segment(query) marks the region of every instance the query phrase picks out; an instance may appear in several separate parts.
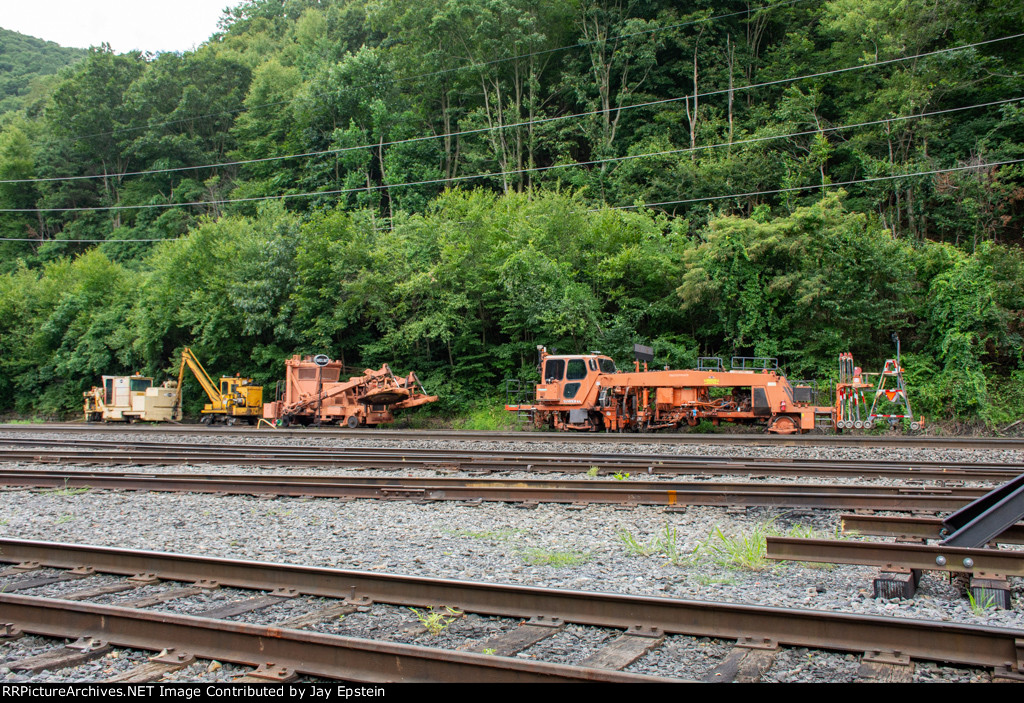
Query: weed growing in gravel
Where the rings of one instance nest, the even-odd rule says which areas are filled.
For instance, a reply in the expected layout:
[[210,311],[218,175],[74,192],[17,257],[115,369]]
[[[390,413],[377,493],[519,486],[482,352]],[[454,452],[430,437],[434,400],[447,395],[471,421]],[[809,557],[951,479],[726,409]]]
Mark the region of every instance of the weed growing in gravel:
[[656,537],[653,537],[645,542],[641,542],[628,531],[624,528],[620,527],[618,533],[619,540],[625,545],[626,553],[630,556],[649,556],[657,552]]
[[973,614],[979,617],[984,617],[987,613],[986,611],[994,605],[995,601],[995,596],[990,594],[981,601],[976,599],[972,591],[968,589],[967,594],[971,610]]
[[9,523],[8,519],[4,518],[2,519],[0,519],[0,526],[5,526]]
[[523,551],[521,555],[526,564],[559,567],[579,565],[585,563],[591,559],[591,554],[571,551],[551,551],[535,548],[531,548]]
[[494,648],[486,648],[482,650],[482,653],[486,655],[495,655],[496,653],[496,649]]
[[725,534],[720,528],[716,526],[709,537],[701,546],[713,562],[721,566],[745,569],[756,571],[764,569],[768,564],[766,557],[766,540],[769,530],[766,526],[757,526],[750,535],[730,536]]
[[677,565],[685,561],[679,551],[677,529],[666,523],[662,531],[643,542],[639,541],[626,529],[620,527],[618,535],[625,547],[627,554],[631,556],[642,556],[665,555],[670,563]]
[[599,475],[599,466],[591,466],[589,470],[587,471],[587,475],[591,477],[595,477]]
[[75,488],[69,487],[67,478],[65,479],[63,488],[46,489],[42,491],[43,494],[61,497],[69,497],[78,495],[90,491],[92,487],[88,486]]
[[436,636],[446,629],[459,617],[464,613],[448,606],[443,606],[447,613],[436,611],[421,612],[415,608],[409,608],[417,617],[419,621],[427,630],[431,635]]
[[[750,534],[734,536],[725,534],[717,525],[706,540],[702,542],[694,552],[691,559],[696,560],[701,555],[705,554],[717,565],[729,568],[735,568],[758,571],[779,565],[778,561],[766,559],[766,544],[768,536],[785,536],[801,538],[812,538],[820,536],[814,528],[802,525],[795,525],[784,533],[777,528],[772,521],[764,524],[756,526]],[[816,566],[828,568],[832,565],[808,563],[804,565],[810,567]]]
[[70,514],[66,514],[59,517],[55,522],[56,525],[64,524],[71,521],[75,519],[74,515]]
[[471,430],[498,431],[515,429],[514,417],[504,410],[503,402],[491,402],[486,400],[470,410],[464,417],[456,418],[452,421],[452,428],[458,430]]
[[617,472],[612,475],[616,480],[623,481],[628,480],[631,474],[627,472]]

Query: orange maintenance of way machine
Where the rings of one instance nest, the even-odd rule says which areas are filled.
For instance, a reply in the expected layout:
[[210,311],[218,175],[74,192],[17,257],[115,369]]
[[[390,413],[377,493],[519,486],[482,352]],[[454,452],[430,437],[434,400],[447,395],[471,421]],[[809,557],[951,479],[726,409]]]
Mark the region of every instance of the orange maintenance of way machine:
[[396,376],[386,363],[379,370],[365,369],[362,374],[342,380],[343,364],[324,355],[301,357],[296,355],[286,361],[286,380],[278,385],[275,401],[263,404],[263,418],[279,426],[294,424],[338,424],[353,428],[391,423],[394,419],[392,411],[417,407],[437,400],[437,396],[426,395],[414,372],[405,377]]
[[653,349],[636,345],[635,371],[618,372],[611,358],[598,352],[578,355],[552,355],[543,346],[538,347],[542,374],[541,383],[536,385],[533,399],[526,399],[529,389],[513,381],[506,409],[526,414],[538,428],[547,427],[563,430],[601,431],[648,430],[676,427],[684,423],[695,425],[705,418],[716,424],[723,422],[765,424],[768,432],[783,434],[806,432],[814,429],[817,421],[832,424],[833,408],[813,406],[811,387],[793,385],[780,373],[775,359],[744,357],[734,357],[729,371],[718,357],[701,359],[697,369],[648,371],[647,362],[653,360]]

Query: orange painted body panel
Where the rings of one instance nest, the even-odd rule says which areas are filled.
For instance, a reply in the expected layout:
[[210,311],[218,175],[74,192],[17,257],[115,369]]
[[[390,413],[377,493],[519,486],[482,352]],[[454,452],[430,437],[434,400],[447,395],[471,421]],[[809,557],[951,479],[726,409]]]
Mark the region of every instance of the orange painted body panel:
[[579,355],[550,355],[541,350],[542,383],[536,385],[534,402],[507,404],[507,410],[528,413],[537,426],[569,430],[637,430],[676,427],[684,423],[694,425],[705,419],[713,422],[764,423],[770,432],[784,433],[805,432],[815,428],[816,415],[831,414],[831,409],[795,401],[792,386],[777,370],[641,370],[617,372],[610,358],[599,354]]
[[286,361],[286,375],[283,391],[276,401],[264,405],[264,419],[345,424],[350,427],[384,424],[394,421],[393,410],[414,407],[436,401],[437,397],[424,394],[415,375],[411,373],[406,377],[396,377],[385,363],[379,370],[365,369],[362,375],[340,380],[343,370],[342,362],[330,361],[320,368],[311,357],[301,358],[296,355]]

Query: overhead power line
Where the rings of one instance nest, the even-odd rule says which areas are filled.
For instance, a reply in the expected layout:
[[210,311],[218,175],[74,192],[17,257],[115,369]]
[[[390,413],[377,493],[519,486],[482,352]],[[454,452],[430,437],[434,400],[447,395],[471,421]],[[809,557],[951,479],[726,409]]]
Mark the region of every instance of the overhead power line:
[[[681,200],[637,204],[625,206],[614,206],[609,209],[636,209],[661,207],[666,205],[683,204],[745,197],[830,188],[869,183],[972,170],[979,170],[987,168],[1024,163],[1024,158],[930,170],[822,184],[814,184],[777,189],[701,197]],[[173,241],[182,237],[164,239],[43,239],[21,238],[0,238],[0,241],[14,241],[44,243],[119,243]],[[589,212],[598,211],[603,208],[593,208]]]
[[487,178],[497,178],[530,173],[542,173],[547,171],[622,162],[646,158],[675,155],[798,137],[912,120],[1021,101],[1024,96],[987,103],[890,118],[886,118],[854,124],[835,126],[777,135],[770,135],[694,147],[688,147],[586,161],[492,172],[391,184],[381,184],[351,188],[229,199],[180,203],[153,203],[147,204],[65,208],[46,208],[0,209],[0,213],[29,213],[99,211],[158,209],[179,207],[221,205],[295,198],[336,195],[387,190],[394,188],[444,184]]
[[[610,110],[593,110],[584,112],[549,117],[492,127],[479,128],[436,135],[429,135],[385,142],[294,154],[200,165],[108,174],[0,180],[0,183],[32,183],[117,178],[227,167],[336,154],[359,150],[372,149],[502,130],[599,115]],[[820,72],[731,88],[616,107],[614,111],[623,111],[672,103],[682,101],[744,91],[864,69],[972,48],[986,44],[1024,37],[1024,32],[1014,35],[917,54]]]
[[668,205],[684,204],[717,200],[779,194],[789,192],[823,189],[859,184],[895,180],[899,179],[989,168],[1000,166],[1024,163],[1024,158],[1003,161],[908,173],[866,178],[832,183],[814,184],[776,189],[715,196],[710,196],[672,201],[666,201],[625,206],[616,206],[610,209],[629,209],[662,207]]

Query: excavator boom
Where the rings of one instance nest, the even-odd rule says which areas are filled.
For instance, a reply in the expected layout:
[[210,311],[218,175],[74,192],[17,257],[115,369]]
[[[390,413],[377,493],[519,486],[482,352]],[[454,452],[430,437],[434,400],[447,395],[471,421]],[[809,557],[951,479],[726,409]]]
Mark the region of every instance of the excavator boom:
[[182,351],[175,408],[180,419],[180,404],[185,370],[188,366],[210,400],[202,411],[205,422],[209,422],[218,416],[234,418],[245,417],[252,423],[262,413],[262,387],[252,385],[250,378],[232,377],[221,377],[220,389],[189,347],[185,347]]
[[189,347],[185,347],[182,351],[178,382],[178,397],[175,405],[180,408],[181,395],[186,365],[190,369],[209,398],[214,409],[220,411],[224,409],[223,397],[205,369]]

